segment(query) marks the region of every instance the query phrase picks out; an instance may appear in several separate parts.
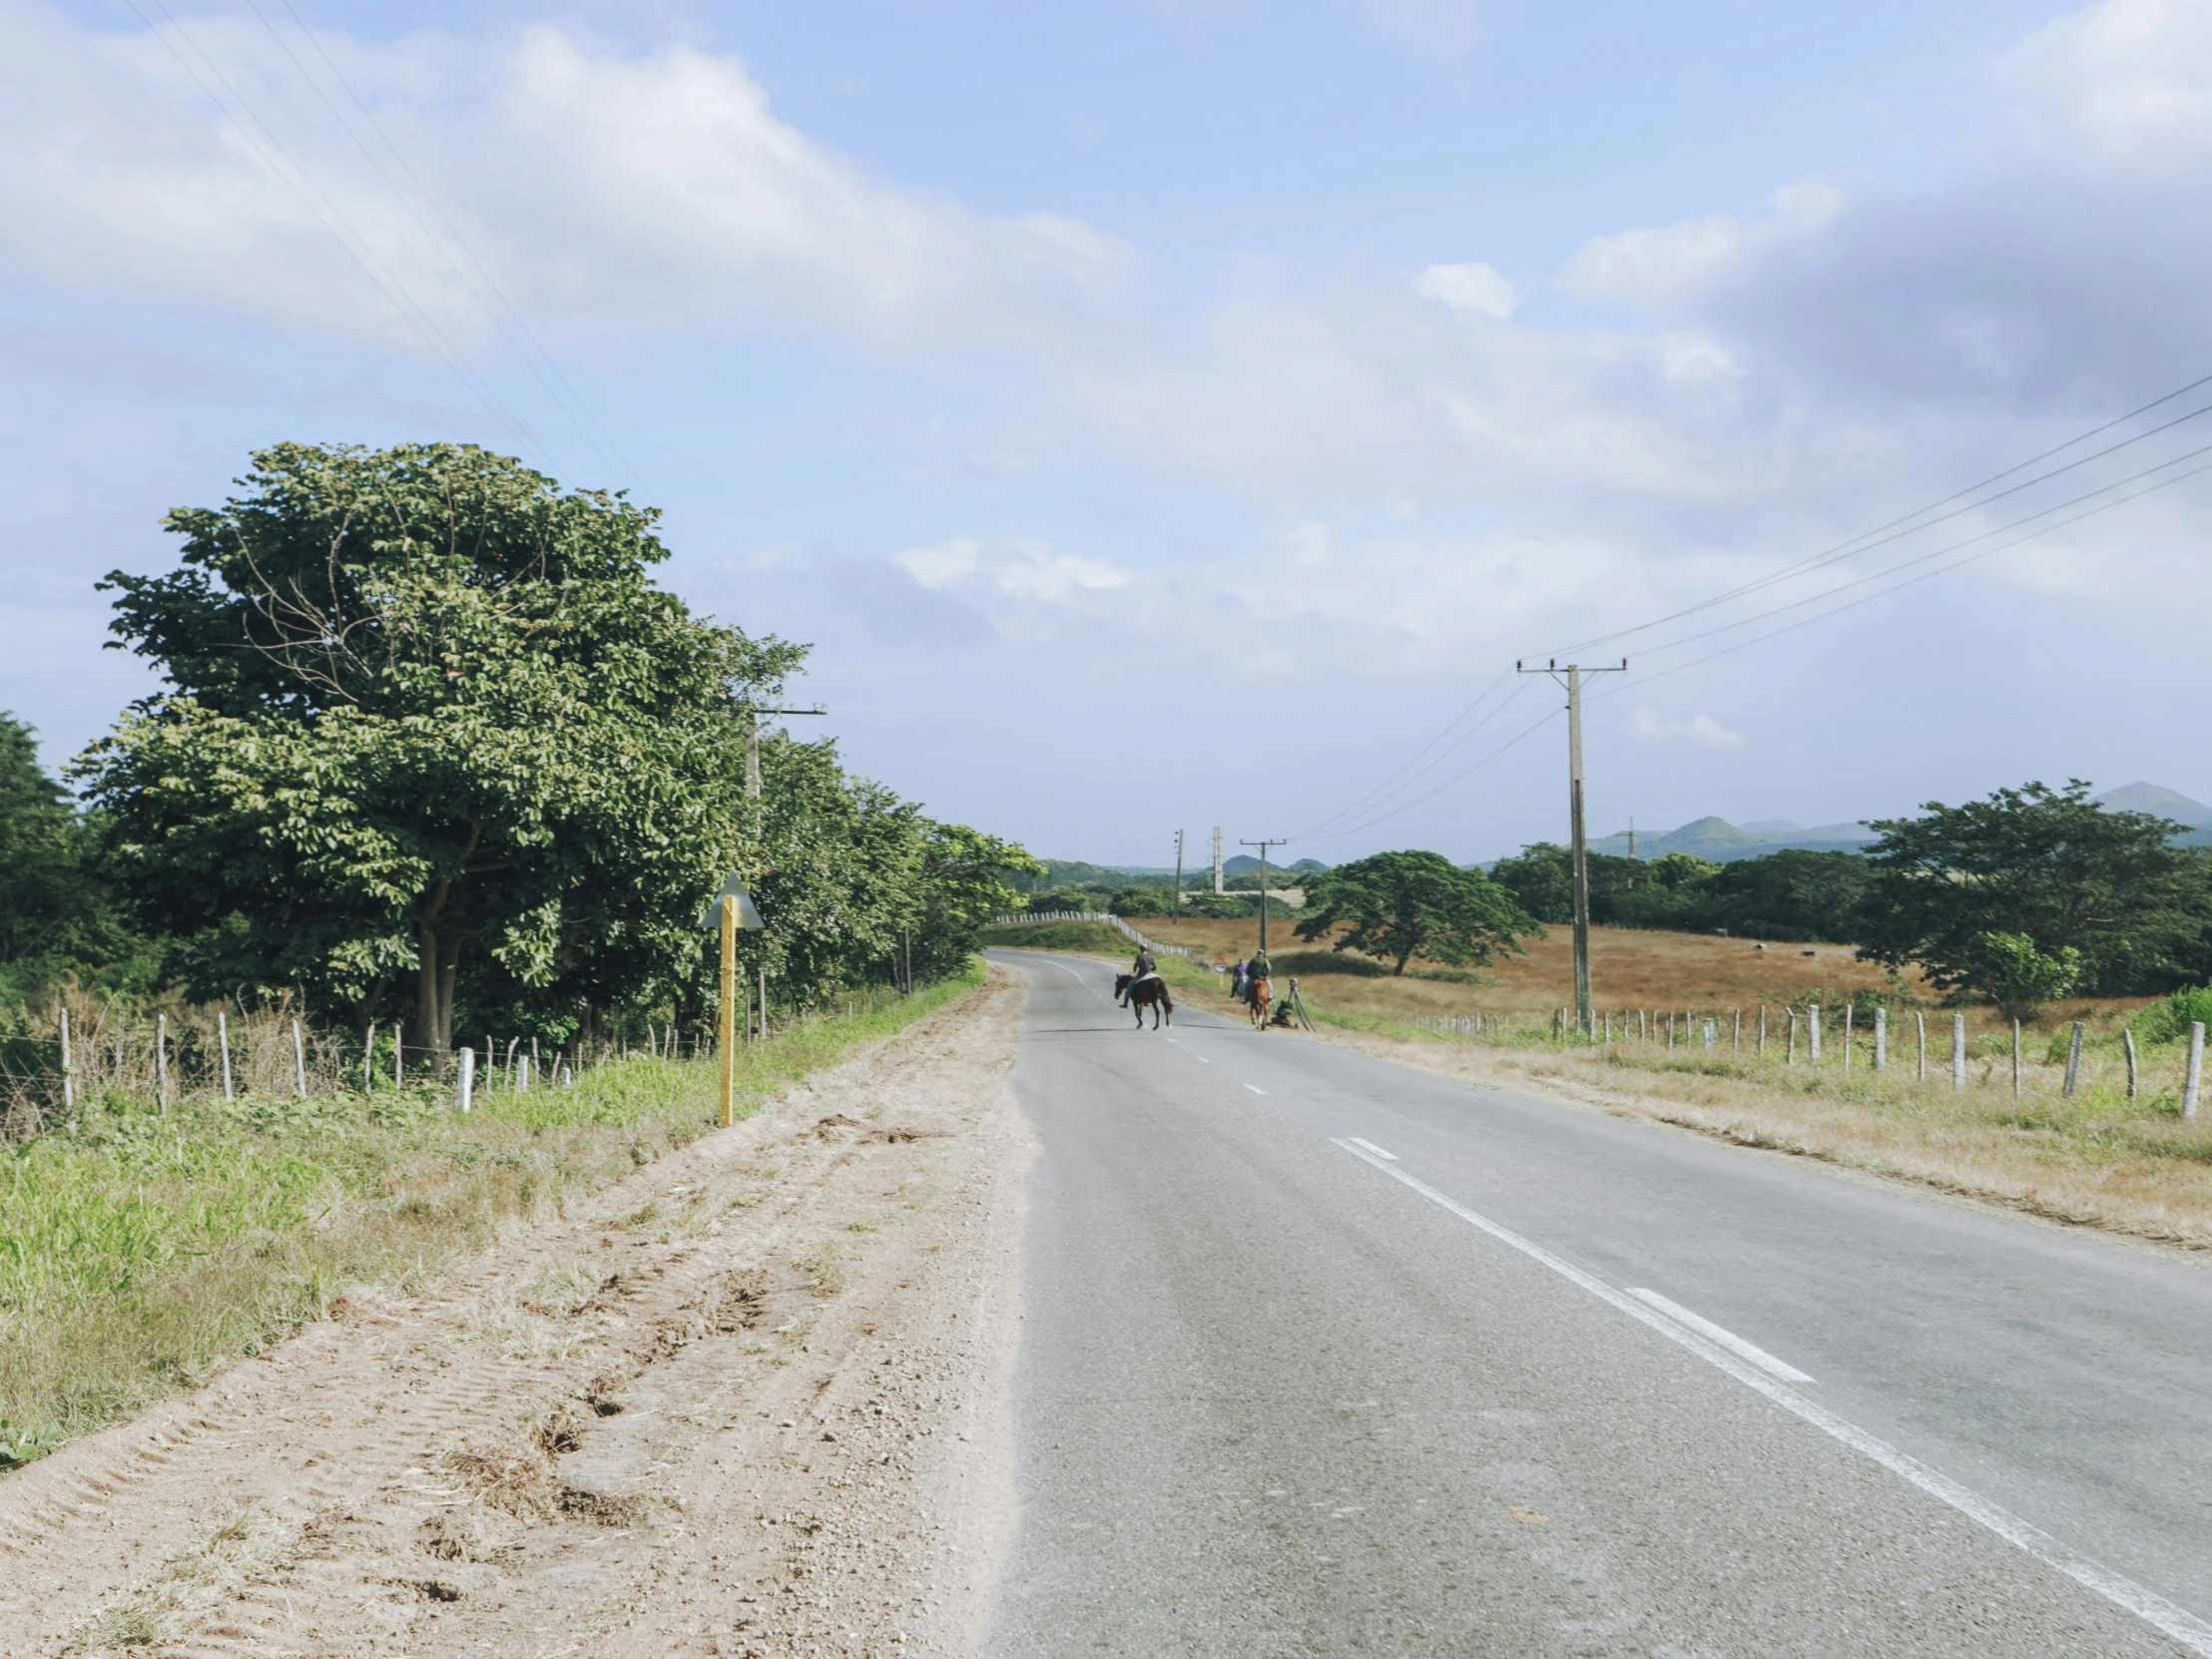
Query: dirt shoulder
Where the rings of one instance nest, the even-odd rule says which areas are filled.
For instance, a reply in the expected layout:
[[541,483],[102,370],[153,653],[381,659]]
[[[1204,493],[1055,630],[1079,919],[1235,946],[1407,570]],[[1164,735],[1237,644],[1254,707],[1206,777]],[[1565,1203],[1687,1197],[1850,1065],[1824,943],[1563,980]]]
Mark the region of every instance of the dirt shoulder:
[[758,1655],[973,1651],[1013,1503],[1007,1420],[1021,1181],[1031,1149],[1009,1088],[1020,988],[997,972],[983,989],[801,1087],[749,1120],[641,1169],[575,1217],[518,1233],[408,1302],[353,1298],[326,1321],[175,1399],[0,1480],[0,1653],[289,1654]]

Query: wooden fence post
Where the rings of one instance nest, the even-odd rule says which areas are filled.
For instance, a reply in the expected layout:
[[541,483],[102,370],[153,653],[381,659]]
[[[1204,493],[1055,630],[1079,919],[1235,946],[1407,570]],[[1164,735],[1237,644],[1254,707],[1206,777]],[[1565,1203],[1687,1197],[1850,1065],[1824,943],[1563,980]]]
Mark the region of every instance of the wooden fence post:
[[2202,1074],[2205,1028],[2204,1022],[2192,1022],[2184,1082],[2183,1117],[2189,1120],[2196,1119]]
[[2123,1027],[2123,1039],[2127,1068],[2126,1097],[2131,1100],[2136,1099],[2138,1086],[2138,1058],[2131,1027]]
[[295,1063],[295,1098],[304,1098],[306,1093],[304,1065],[303,1035],[300,1020],[295,1016],[291,1022],[291,1026]]
[[1786,1065],[1794,1067],[1797,1045],[1797,1030],[1798,1016],[1795,1007],[1786,1009],[1788,1015]]
[[221,1054],[221,1068],[225,1100],[229,1102],[235,1099],[233,1076],[228,1038],[227,1010],[219,1009],[218,1019],[219,1033],[219,1047]]
[[1874,1046],[1874,1065],[1878,1078],[1886,1073],[1887,1043],[1887,1011],[1885,1006],[1878,1005],[1875,1011]]
[[2065,1074],[2062,1092],[2065,1098],[2072,1098],[2077,1090],[2080,1062],[2086,1022],[2077,1019],[2071,1025]]
[[1952,1079],[1954,1092],[1963,1092],[1965,1085],[1966,1044],[1964,1015],[1960,1013],[1953,1016],[1952,1039]]

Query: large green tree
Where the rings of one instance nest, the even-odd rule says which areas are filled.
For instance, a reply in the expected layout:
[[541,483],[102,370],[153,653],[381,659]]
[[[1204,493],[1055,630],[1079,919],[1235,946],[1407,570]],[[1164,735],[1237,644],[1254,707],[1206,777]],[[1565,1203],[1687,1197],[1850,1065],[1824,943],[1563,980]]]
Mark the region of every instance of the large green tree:
[[1543,928],[1521,908],[1510,892],[1475,869],[1460,868],[1433,851],[1406,850],[1380,853],[1335,867],[1314,878],[1307,889],[1306,912],[1294,931],[1302,940],[1322,939],[1344,926],[1333,947],[1393,960],[1396,974],[1416,955],[1455,966],[1487,963],[1499,949],[1516,950],[1521,937],[1541,936]]
[[183,541],[181,568],[155,577],[113,573],[119,640],[162,666],[171,689],[142,703],[80,762],[80,775],[109,819],[115,855],[147,920],[184,940],[180,966],[200,994],[290,986],[367,1011],[393,983],[410,982],[417,1041],[449,1045],[458,975],[473,964],[557,1003],[633,999],[678,987],[695,968],[699,900],[743,854],[738,757],[744,706],[775,695],[803,649],[705,622],[653,582],[656,513],[610,493],[564,490],[519,463],[467,445],[418,444],[382,450],[285,444],[258,453],[238,495],[221,508],[179,508],[166,522]]
[[1957,807],[1929,802],[1922,816],[1872,823],[1882,838],[1868,849],[1876,873],[1863,903],[1862,957],[1892,965],[1916,962],[1944,990],[2017,993],[2023,949],[2051,962],[2071,964],[2070,980],[2084,990],[2121,991],[2172,974],[2176,953],[2204,934],[2206,894],[2199,861],[2169,842],[2182,826],[2146,814],[2108,811],[2089,799],[2089,785],[2075,779],[2060,791],[2036,782]]
[[9,970],[19,986],[25,978],[105,966],[131,951],[133,941],[120,923],[99,863],[94,834],[63,788],[40,765],[33,729],[11,716],[0,713],[0,970]]

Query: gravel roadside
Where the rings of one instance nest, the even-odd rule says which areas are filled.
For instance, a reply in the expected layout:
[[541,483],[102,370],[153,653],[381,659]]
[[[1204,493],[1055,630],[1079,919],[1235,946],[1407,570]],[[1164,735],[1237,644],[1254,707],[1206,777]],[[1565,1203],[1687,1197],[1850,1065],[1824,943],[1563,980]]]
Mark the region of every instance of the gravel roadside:
[[973,1652],[1013,1509],[1007,1396],[1017,1323],[1016,1251],[1029,1136],[1008,1089],[1021,988],[999,971],[983,989],[595,1198],[587,1214],[523,1231],[408,1302],[352,1296],[332,1319],[155,1409],[0,1480],[0,1654],[197,1654],[791,1655]]

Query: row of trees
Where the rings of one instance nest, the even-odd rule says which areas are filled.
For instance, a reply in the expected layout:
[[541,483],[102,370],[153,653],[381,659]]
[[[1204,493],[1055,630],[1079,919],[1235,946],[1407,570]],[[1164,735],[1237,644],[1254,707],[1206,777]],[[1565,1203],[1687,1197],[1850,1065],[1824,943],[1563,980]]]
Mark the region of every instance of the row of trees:
[[[1894,967],[1916,964],[1939,990],[1988,997],[2008,1014],[2031,1015],[2042,1004],[2064,994],[2149,994],[2212,979],[2212,852],[2172,844],[2183,826],[2145,814],[2102,809],[2078,779],[2057,791],[2037,782],[1955,808],[1931,802],[1919,816],[1873,824],[1880,837],[1865,853],[1785,851],[1721,866],[1679,853],[1645,861],[1595,855],[1588,860],[1593,920],[1618,925],[1716,930],[1771,939],[1824,939],[1857,944],[1860,957]],[[1497,864],[1488,878],[1427,852],[1388,852],[1335,868],[1312,883],[1298,934],[1404,964],[1416,954],[1450,964],[1478,963],[1571,916],[1570,866],[1566,849],[1540,842]]]
[[169,515],[183,561],[165,576],[112,575],[118,640],[159,665],[169,689],[140,703],[71,769],[91,809],[87,824],[49,795],[53,833],[78,837],[78,869],[159,945],[163,970],[193,997],[293,995],[355,1024],[406,1009],[417,1043],[444,1050],[459,1018],[564,1040],[634,1008],[706,1008],[715,964],[700,909],[731,871],[745,875],[771,925],[744,941],[748,970],[767,969],[781,1001],[800,1005],[894,970],[930,978],[964,962],[981,922],[1016,901],[1015,879],[1041,868],[1018,845],[948,823],[841,769],[833,745],[763,736],[758,798],[747,793],[745,755],[755,709],[774,705],[807,649],[700,618],[654,581],[657,514],[614,493],[567,491],[515,461],[469,446],[281,447],[258,453],[236,499]]

